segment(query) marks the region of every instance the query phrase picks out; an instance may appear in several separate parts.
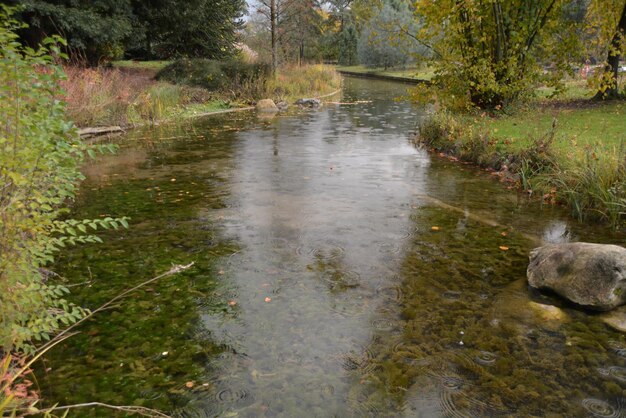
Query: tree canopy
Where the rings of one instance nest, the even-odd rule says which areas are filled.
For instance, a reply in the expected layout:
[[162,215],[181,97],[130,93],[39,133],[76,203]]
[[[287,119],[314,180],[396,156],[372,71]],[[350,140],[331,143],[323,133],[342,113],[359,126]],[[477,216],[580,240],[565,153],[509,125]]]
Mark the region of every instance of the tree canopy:
[[515,0],[505,1],[497,0],[486,2],[475,0],[444,0],[435,2],[428,0],[418,0],[415,4],[417,13],[425,23],[415,37],[433,51],[433,64],[436,71],[435,84],[448,92],[447,98],[453,101],[469,100],[468,104],[484,108],[500,107],[529,93],[534,82],[544,74],[543,67],[549,67],[550,81],[559,82],[568,68],[568,64],[577,50],[577,33],[574,29],[575,21],[566,18],[564,8],[572,2],[565,0]]
[[47,36],[57,34],[67,38],[69,55],[74,59],[83,57],[89,64],[120,57],[125,53],[131,57],[166,59],[179,56],[188,56],[212,58],[220,58],[232,53],[237,31],[242,25],[241,18],[245,10],[245,0],[83,0],[79,2],[72,0],[9,0],[10,4],[21,6],[21,19],[30,26],[21,33],[24,41],[34,46]]

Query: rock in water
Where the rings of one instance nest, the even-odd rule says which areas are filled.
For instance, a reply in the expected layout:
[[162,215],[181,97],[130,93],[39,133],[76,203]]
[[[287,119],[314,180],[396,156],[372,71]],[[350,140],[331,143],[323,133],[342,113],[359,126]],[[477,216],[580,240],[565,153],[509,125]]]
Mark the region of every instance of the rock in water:
[[304,98],[296,101],[295,104],[297,105],[309,107],[313,107],[313,108],[321,106],[321,100],[316,98]]
[[549,289],[572,302],[590,309],[606,311],[626,303],[626,249],[620,246],[585,243],[565,243],[548,245],[532,250],[530,254],[530,263],[527,270],[527,276],[530,285],[538,289]]
[[273,100],[269,99],[263,99],[258,101],[256,105],[256,109],[261,112],[276,112],[279,110]]

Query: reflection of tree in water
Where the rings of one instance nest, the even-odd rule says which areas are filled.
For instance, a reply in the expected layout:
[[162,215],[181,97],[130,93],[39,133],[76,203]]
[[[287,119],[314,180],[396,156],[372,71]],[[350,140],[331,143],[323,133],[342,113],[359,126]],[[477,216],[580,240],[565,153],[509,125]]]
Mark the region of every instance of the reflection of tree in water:
[[[619,415],[625,386],[624,381],[600,374],[597,367],[623,363],[616,351],[607,350],[611,340],[622,340],[621,336],[608,330],[596,317],[564,307],[564,320],[546,317],[532,310],[531,300],[544,304],[558,301],[529,291],[525,285],[526,254],[531,247],[528,241],[514,233],[504,238],[499,229],[476,223],[456,214],[424,206],[413,215],[418,232],[414,237],[401,268],[400,332],[390,336],[374,329],[368,365],[356,368],[352,373],[354,380],[349,400],[357,415],[393,411],[414,416],[506,416],[513,413],[519,416],[542,415],[549,412],[571,416],[588,413],[590,400],[603,399]],[[507,252],[500,249],[504,244],[511,249]],[[436,224],[438,231],[430,230]]]

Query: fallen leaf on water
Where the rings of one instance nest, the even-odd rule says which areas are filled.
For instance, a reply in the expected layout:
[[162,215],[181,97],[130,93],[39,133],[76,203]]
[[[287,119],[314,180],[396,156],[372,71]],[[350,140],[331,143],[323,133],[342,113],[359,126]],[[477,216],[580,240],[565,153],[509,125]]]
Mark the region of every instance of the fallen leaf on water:
[[270,297],[266,297],[265,300],[266,304],[267,303],[271,302],[271,298]]
[[194,382],[193,381],[190,381],[186,382],[185,386],[188,388],[193,388],[194,384]]
[[509,247],[505,246],[499,246],[499,249],[505,251],[509,250]]
[[441,229],[437,226],[433,226],[432,225],[431,230],[435,231],[439,231]]

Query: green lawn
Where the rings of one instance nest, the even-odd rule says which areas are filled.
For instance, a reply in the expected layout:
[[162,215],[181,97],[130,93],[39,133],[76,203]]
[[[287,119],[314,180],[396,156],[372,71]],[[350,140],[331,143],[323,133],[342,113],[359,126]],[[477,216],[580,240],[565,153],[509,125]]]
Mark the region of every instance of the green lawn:
[[554,145],[560,157],[570,159],[577,159],[590,149],[600,152],[613,152],[621,147],[626,147],[626,102],[591,103],[581,106],[555,105],[548,102],[519,112],[514,115],[495,118],[475,118],[474,123],[490,132],[492,137],[498,140],[501,146],[508,147],[513,150],[519,150],[527,147],[535,139],[550,132],[553,121],[556,118],[556,140]]
[[163,61],[146,61],[124,60],[115,61],[111,64],[115,67],[120,68],[125,68],[147,70],[151,70],[158,71],[167,65],[171,63],[171,61],[161,60]]
[[381,68],[373,68],[360,65],[355,66],[338,66],[337,71],[346,71],[363,74],[380,75],[391,77],[408,78],[427,80],[429,80],[433,77],[433,73],[432,69],[426,67],[422,68],[411,67],[407,68],[391,68],[387,69]]

